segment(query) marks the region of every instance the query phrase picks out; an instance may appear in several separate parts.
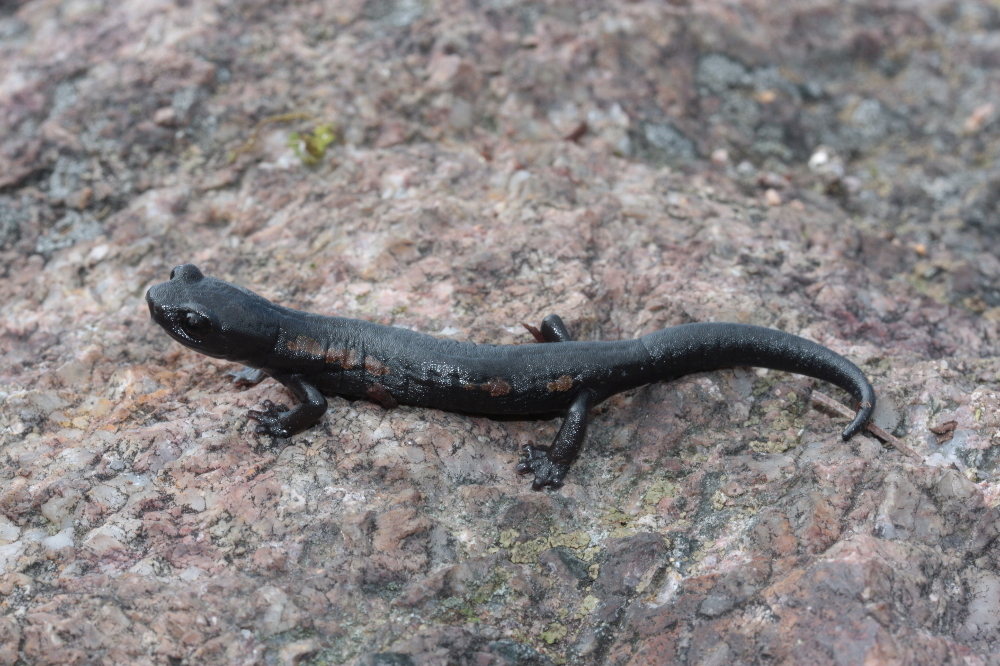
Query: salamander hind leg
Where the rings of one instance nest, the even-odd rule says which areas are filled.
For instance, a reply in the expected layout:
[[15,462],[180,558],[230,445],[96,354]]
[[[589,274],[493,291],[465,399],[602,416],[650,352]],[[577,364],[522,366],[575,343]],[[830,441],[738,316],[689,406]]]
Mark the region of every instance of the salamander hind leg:
[[578,395],[568,410],[564,421],[554,442],[551,447],[543,447],[525,446],[525,455],[515,470],[520,474],[533,473],[535,477],[532,484],[532,489],[538,491],[545,487],[556,489],[562,486],[564,478],[571,464],[578,454],[586,433],[588,410],[596,402],[594,394],[586,389]]
[[527,324],[521,323],[533,336],[537,342],[541,343],[548,342],[563,342],[572,341],[573,339],[561,318],[557,315],[551,314],[544,318],[540,328]]
[[258,422],[255,432],[276,437],[288,437],[304,430],[316,423],[327,410],[327,399],[312,385],[306,382],[302,375],[275,377],[291,391],[302,403],[291,409],[282,404],[276,404],[268,400],[264,401],[262,410],[249,410],[246,416]]
[[543,319],[541,327],[541,332],[546,342],[566,342],[574,340],[560,316],[554,314],[550,314]]

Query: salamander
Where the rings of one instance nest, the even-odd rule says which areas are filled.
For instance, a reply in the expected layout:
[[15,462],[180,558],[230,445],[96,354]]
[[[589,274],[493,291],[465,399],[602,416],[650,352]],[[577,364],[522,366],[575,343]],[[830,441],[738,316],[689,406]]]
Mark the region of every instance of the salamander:
[[488,416],[536,416],[560,413],[565,417],[552,446],[526,446],[516,471],[534,475],[533,489],[558,488],[583,444],[590,409],[612,395],[650,383],[672,380],[687,374],[735,366],[756,366],[805,375],[837,385],[850,393],[859,405],[856,416],[841,434],[845,440],[862,430],[871,418],[876,399],[874,389],[862,371],[846,358],[812,341],[774,329],[735,323],[692,323],[667,328],[627,341],[574,341],[560,317],[549,314],[538,329],[526,326],[542,344],[492,345],[440,339],[418,332],[349,318],[312,314],[280,306],[245,288],[207,276],[190,263],[172,269],[169,281],[153,285],[145,295],[152,319],[176,341],[202,354],[241,363],[285,385],[300,403],[292,409],[265,400],[262,408],[248,411],[257,433],[285,439],[314,425],[327,410],[326,395],[371,399],[390,409],[401,404]]

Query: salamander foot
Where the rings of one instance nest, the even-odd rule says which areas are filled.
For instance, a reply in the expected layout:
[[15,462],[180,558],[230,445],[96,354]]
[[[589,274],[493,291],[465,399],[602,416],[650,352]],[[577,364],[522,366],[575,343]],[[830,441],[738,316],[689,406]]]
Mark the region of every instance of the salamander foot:
[[255,428],[256,434],[266,434],[275,437],[288,437],[292,434],[283,424],[282,416],[288,412],[289,408],[285,405],[280,403],[276,404],[269,400],[263,401],[263,411],[253,410],[248,410],[247,417],[258,422]]
[[522,474],[534,473],[535,477],[531,488],[536,491],[542,490],[546,486],[555,489],[560,488],[563,484],[563,480],[569,468],[569,463],[555,462],[548,457],[550,447],[526,445],[524,449],[524,456],[516,467],[517,473]]

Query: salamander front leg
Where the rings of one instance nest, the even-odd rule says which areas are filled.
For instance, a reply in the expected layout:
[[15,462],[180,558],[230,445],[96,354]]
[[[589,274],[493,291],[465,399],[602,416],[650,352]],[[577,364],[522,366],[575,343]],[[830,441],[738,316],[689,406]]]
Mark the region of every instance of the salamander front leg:
[[578,453],[585,436],[589,408],[596,402],[594,394],[586,389],[578,395],[568,410],[564,421],[554,442],[551,447],[534,447],[529,445],[525,447],[525,456],[515,470],[520,474],[534,473],[535,477],[531,488],[537,491],[547,486],[555,489],[561,487],[564,478],[572,462]]
[[258,422],[255,431],[259,434],[267,434],[273,437],[288,437],[304,430],[316,423],[323,415],[327,408],[327,400],[313,385],[306,382],[302,374],[274,377],[291,390],[301,404],[290,410],[283,404],[275,404],[269,400],[263,402],[263,411],[249,410],[246,416]]
[[532,335],[538,343],[549,342],[563,342],[572,341],[573,339],[561,318],[557,315],[551,314],[544,318],[540,329],[528,324],[521,323]]

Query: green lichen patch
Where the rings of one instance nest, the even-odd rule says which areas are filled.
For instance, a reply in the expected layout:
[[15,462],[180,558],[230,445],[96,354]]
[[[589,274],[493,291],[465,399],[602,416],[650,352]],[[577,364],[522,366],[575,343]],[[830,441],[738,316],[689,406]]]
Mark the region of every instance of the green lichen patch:
[[568,634],[568,628],[564,625],[555,621],[549,625],[546,630],[541,633],[541,637],[545,642],[546,644],[551,645],[565,638]]
[[[563,533],[538,538],[523,542],[515,542],[520,534],[515,530],[504,530],[497,539],[500,546],[509,550],[510,562],[517,564],[532,564],[537,563],[539,554],[543,551],[554,548],[563,547],[586,553],[590,542],[590,536],[587,532],[581,531],[570,533]],[[584,557],[585,561],[591,558]]]
[[678,488],[678,484],[672,481],[666,480],[660,480],[651,484],[644,495],[643,501],[646,506],[655,506],[664,498],[677,496]]
[[318,124],[312,132],[292,132],[289,136],[288,145],[306,166],[315,166],[321,162],[328,146],[336,140],[336,135],[333,124],[328,123]]

